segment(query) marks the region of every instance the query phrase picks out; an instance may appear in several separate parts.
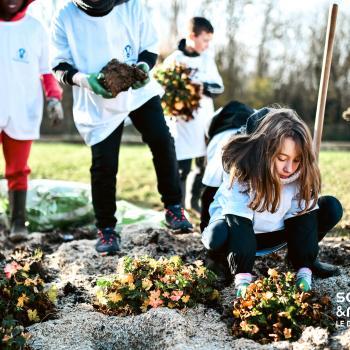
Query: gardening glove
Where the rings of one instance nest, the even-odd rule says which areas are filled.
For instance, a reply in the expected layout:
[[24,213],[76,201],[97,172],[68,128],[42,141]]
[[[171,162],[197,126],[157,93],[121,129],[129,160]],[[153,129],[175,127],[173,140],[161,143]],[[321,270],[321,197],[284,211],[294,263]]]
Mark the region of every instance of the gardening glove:
[[133,89],[138,89],[144,86],[150,82],[149,73],[150,69],[148,64],[144,62],[140,62],[136,64],[136,67],[140,69],[147,74],[147,76],[145,80],[135,82],[132,86]]
[[64,116],[62,105],[60,101],[61,100],[59,100],[55,98],[50,98],[48,99],[47,108],[48,118],[50,119],[51,123],[52,126],[56,126],[62,123]]
[[105,98],[111,98],[113,97],[111,93],[112,92],[107,91],[101,84],[99,80],[103,78],[103,74],[101,73],[84,74],[79,72],[74,75],[72,79],[74,83],[75,84],[83,88],[85,88]]

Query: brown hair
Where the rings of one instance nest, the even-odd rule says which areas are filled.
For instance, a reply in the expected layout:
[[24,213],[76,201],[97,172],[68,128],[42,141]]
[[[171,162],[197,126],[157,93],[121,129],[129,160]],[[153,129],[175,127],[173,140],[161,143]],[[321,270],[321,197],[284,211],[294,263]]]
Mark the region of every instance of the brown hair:
[[299,206],[301,206],[301,200],[305,201],[305,208],[302,213],[316,205],[321,186],[321,178],[315,155],[313,150],[311,134],[307,126],[298,116],[294,110],[283,108],[279,109],[272,109],[259,123],[255,131],[250,135],[244,134],[232,137],[223,150],[223,169],[230,174],[230,183],[232,187],[234,181],[247,184],[247,191],[252,192],[253,198],[249,205],[251,209],[259,212],[266,211],[275,212],[280,204],[281,188],[281,182],[274,165],[285,138],[291,137],[299,148],[301,161],[298,170],[300,174],[297,180],[299,188]]
[[200,35],[203,31],[209,33],[214,33],[214,29],[212,25],[206,18],[202,17],[192,17],[189,22],[188,29],[189,33],[194,33],[196,37],[197,36]]

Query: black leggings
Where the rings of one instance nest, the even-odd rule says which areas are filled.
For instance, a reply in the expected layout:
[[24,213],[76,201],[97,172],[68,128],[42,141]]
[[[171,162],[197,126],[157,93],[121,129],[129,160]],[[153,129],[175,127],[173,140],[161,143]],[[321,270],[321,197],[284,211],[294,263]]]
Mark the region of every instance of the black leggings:
[[297,269],[301,267],[311,267],[317,256],[318,252],[318,242],[322,240],[328,231],[334,227],[341,219],[343,211],[340,202],[335,198],[331,196],[323,196],[318,199],[319,209],[307,213],[303,215],[293,217],[286,220],[284,230],[274,232],[255,234],[253,230],[252,220],[234,215],[229,216],[229,220],[220,219],[209,224],[202,234],[202,242],[209,251],[223,253],[227,256],[232,274],[241,273],[252,272],[253,267],[257,251],[268,248],[272,248],[286,242],[288,249],[288,254],[294,268]]
[[[149,145],[153,156],[153,161],[157,177],[158,190],[161,195],[161,199],[165,206],[173,204],[177,204],[181,202],[181,190],[173,138],[172,137],[166,124],[160,102],[160,97],[158,96],[152,98],[139,108],[131,112],[129,116],[137,130],[141,133],[143,141]],[[115,213],[116,211],[116,177],[118,170],[118,159],[122,133],[123,131],[123,123],[114,132],[101,142],[91,147],[92,155],[92,164],[90,170],[91,175],[92,201],[98,228],[114,227],[116,223]],[[136,178],[140,174],[135,174]]]
[[[178,164],[180,179],[182,182],[186,183],[189,174],[193,175],[189,177],[189,181],[187,184],[189,189],[188,193],[190,197],[190,201],[193,197],[194,200],[199,201],[201,197],[203,188],[202,179],[204,174],[206,162],[206,157],[199,157],[194,159],[194,168],[191,172],[192,163],[192,159],[186,159],[178,161]],[[185,204],[185,199],[186,193],[183,193],[183,201]],[[183,187],[186,189],[186,186]]]

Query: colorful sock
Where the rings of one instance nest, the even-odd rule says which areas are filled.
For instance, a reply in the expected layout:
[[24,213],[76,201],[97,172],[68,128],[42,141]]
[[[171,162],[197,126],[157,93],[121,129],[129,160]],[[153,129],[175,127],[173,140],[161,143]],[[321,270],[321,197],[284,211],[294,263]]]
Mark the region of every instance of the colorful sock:
[[239,297],[244,297],[246,289],[252,282],[254,276],[250,273],[239,273],[235,275],[234,283],[237,290],[236,296]]
[[308,267],[303,267],[298,270],[296,277],[296,284],[301,290],[306,292],[310,290],[311,290],[312,280],[312,273],[311,269],[307,268]]

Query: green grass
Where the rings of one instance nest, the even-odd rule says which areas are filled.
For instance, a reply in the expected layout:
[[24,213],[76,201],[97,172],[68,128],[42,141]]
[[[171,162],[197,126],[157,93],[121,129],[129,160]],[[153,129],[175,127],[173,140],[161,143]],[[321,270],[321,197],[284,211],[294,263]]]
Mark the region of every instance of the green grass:
[[[143,145],[123,145],[121,147],[119,159],[119,167],[117,179],[117,193],[118,199],[124,199],[139,205],[156,208],[162,207],[159,195],[156,186],[156,178],[151,153],[147,146]],[[81,144],[51,143],[34,143],[30,158],[30,166],[32,170],[31,178],[57,179],[90,183],[90,175],[91,155],[90,148]]]
[[[90,179],[89,169],[91,160],[90,148],[81,144],[51,143],[42,143],[38,142],[33,144],[30,160],[30,166],[32,170],[31,178],[59,179],[89,183]],[[156,208],[162,208],[159,195],[157,191],[155,172],[153,166],[151,153],[146,145],[127,145],[123,144],[121,148],[120,154],[118,178],[118,199],[124,199],[139,205]],[[330,194],[335,196],[342,202],[344,209],[344,215],[339,227],[343,226],[350,221],[350,152],[342,151],[323,151],[320,155],[320,165],[323,183],[323,189],[322,194]],[[2,158],[0,160],[0,169],[4,170],[4,162]]]

